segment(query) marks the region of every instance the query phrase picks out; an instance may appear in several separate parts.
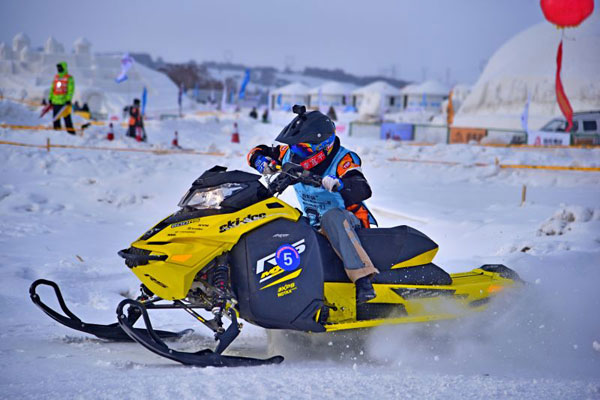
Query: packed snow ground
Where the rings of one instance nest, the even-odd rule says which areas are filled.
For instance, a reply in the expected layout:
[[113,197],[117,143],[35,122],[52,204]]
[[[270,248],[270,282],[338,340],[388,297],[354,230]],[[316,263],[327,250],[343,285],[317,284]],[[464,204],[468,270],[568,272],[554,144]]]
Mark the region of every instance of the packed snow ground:
[[[140,144],[123,137],[121,127],[114,142],[104,141],[106,128],[92,126],[83,137],[70,137],[65,132],[0,130],[0,140],[43,144],[49,136],[53,143],[140,148],[168,148],[176,129],[181,146],[201,151],[221,151],[225,156],[171,155],[60,149],[44,150],[0,145],[0,250],[0,319],[0,399],[52,399],[341,398],[600,398],[600,210],[600,173],[512,170],[472,166],[477,162],[569,165],[600,166],[600,150],[560,149],[521,150],[462,145],[412,146],[342,137],[343,144],[359,153],[375,195],[368,203],[382,226],[409,224],[431,236],[441,247],[435,262],[450,272],[469,270],[485,263],[502,263],[516,270],[529,284],[519,292],[500,298],[485,312],[459,321],[425,325],[385,327],[357,334],[301,336],[264,330],[246,323],[239,339],[232,346],[231,353],[264,356],[270,352],[286,355],[286,362],[277,366],[226,369],[185,367],[161,358],[132,343],[108,343],[61,326],[42,313],[29,299],[28,287],[38,277],[58,281],[72,310],[87,322],[114,323],[116,306],[123,297],[137,294],[138,282],[115,252],[126,247],[146,229],[176,209],[177,202],[193,180],[215,164],[249,171],[244,155],[256,143],[270,143],[291,115],[275,115],[272,125],[239,117],[241,145],[229,143],[234,118],[194,117],[146,124],[150,143]],[[156,326],[171,330],[193,327],[195,332],[172,345],[191,352],[213,344],[208,332],[181,311],[156,312],[152,315]],[[462,162],[459,166],[390,162],[393,157]],[[11,121],[33,124],[38,116],[24,109],[11,110]],[[527,185],[527,202],[521,207],[521,185]],[[282,198],[296,205],[290,189]],[[42,297],[50,298],[50,290],[41,290]]]

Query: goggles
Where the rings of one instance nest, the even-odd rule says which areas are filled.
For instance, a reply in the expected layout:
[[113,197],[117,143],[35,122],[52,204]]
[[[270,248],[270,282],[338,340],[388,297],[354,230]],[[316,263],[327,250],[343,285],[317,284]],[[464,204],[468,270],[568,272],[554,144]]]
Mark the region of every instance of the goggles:
[[301,157],[306,158],[311,156],[317,153],[322,150],[327,149],[327,154],[332,147],[335,139],[335,135],[329,136],[329,138],[322,142],[317,144],[305,143],[298,143],[290,146],[292,153]]

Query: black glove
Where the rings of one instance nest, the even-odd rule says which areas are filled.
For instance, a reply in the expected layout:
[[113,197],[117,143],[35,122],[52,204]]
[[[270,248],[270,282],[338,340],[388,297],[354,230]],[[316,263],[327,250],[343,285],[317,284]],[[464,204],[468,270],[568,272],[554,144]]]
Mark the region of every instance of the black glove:
[[66,104],[67,105],[71,105],[71,101],[66,101],[65,105]]

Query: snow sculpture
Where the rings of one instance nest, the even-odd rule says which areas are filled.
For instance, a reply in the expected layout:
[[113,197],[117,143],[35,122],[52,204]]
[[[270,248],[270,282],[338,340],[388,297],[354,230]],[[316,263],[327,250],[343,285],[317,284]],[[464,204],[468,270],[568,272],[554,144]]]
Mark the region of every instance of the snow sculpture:
[[13,37],[13,49],[14,53],[19,54],[22,50],[23,48],[28,47],[29,47],[31,43],[29,38],[26,34],[22,33],[19,33]]
[[75,53],[78,54],[90,54],[91,44],[86,38],[82,37],[76,40],[73,45]]
[[44,46],[44,53],[49,54],[57,54],[64,53],[64,46],[53,37],[52,36],[47,39],[47,40]]

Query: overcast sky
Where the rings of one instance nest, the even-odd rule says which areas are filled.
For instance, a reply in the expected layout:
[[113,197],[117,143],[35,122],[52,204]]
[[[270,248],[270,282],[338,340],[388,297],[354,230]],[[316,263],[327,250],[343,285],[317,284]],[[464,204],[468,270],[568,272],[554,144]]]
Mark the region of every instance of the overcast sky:
[[50,35],[61,41],[69,52],[75,39],[82,36],[90,41],[94,52],[115,51],[148,52],[155,57],[161,56],[167,61],[207,60],[240,62],[250,65],[269,65],[281,68],[289,64],[294,70],[310,66],[342,69],[359,75],[382,74],[408,80],[437,79],[446,81],[448,72],[452,82],[474,83],[484,63],[500,45],[517,33],[544,19],[537,0],[304,0],[294,1],[272,0],[228,0],[208,1],[198,0],[130,1],[96,0],[0,0],[0,41],[11,42],[15,33],[24,32],[30,37],[33,47],[41,46]]

